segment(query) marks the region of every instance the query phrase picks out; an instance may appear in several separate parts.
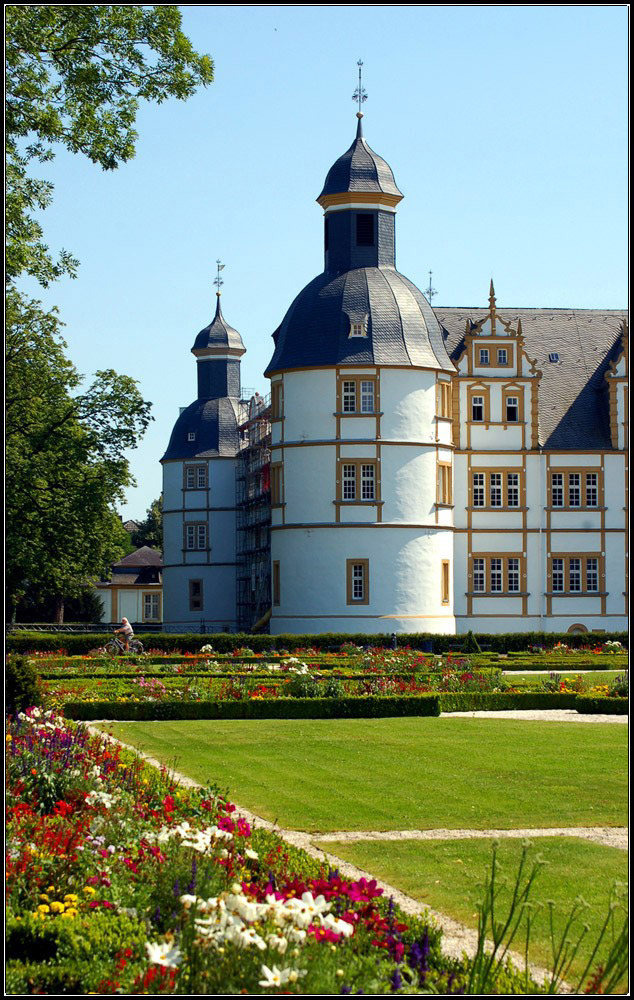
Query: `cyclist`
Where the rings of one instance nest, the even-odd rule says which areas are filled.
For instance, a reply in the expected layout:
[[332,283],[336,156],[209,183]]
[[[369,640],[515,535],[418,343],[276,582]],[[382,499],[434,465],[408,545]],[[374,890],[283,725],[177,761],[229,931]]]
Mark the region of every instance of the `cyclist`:
[[123,616],[122,621],[122,628],[115,630],[115,634],[121,634],[125,647],[126,652],[129,651],[129,642],[134,636],[133,630],[127,618]]

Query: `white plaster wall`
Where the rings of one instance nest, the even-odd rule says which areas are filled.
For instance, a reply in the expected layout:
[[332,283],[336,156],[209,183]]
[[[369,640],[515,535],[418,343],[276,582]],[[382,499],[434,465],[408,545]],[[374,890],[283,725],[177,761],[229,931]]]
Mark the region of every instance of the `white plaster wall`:
[[606,528],[625,528],[626,517],[625,506],[625,487],[626,483],[625,472],[625,456],[620,454],[607,455],[605,457],[604,488],[604,498],[607,509],[605,517]]
[[376,437],[376,417],[356,417],[342,417],[340,424],[340,432],[342,440],[349,439],[369,439],[374,440]]
[[416,369],[410,370],[382,368],[380,374],[380,389],[381,409],[384,415],[381,419],[381,435],[383,440],[430,442],[435,441],[436,387],[436,372]]
[[284,437],[286,441],[315,440],[330,440],[335,437],[336,423],[334,415],[336,408],[336,372],[332,369],[284,373]]
[[[501,455],[488,453],[471,455],[471,464],[472,468],[477,470],[478,467],[491,468],[489,467],[513,470],[522,468],[522,455],[507,454]],[[462,458],[466,461],[466,456],[459,456]]]
[[329,445],[285,448],[283,452],[284,458],[284,479],[285,521],[293,523],[320,522],[329,522],[334,520],[334,507],[333,502],[336,498],[336,447]]
[[623,535],[613,533],[606,535],[605,556],[605,569],[606,573],[605,588],[608,592],[606,611],[615,614],[627,613],[627,600],[625,596],[626,586],[626,554]]
[[550,551],[554,553],[574,553],[581,552],[594,553],[601,552],[601,536],[599,532],[586,532],[582,533],[576,532],[553,532],[550,537]]
[[[208,628],[213,625],[221,628],[226,626],[236,628],[236,571],[234,566],[215,567],[211,566],[181,566],[164,573],[163,592],[164,622],[194,624],[198,626],[203,620]],[[189,610],[189,583],[191,579],[203,581],[203,610],[194,612]]]
[[[273,609],[271,633],[302,630],[289,625],[293,622],[312,620],[314,631],[321,632],[333,629],[356,631],[359,626],[349,627],[345,622],[363,620],[367,631],[433,631],[432,622],[440,622],[443,631],[453,631],[451,608],[441,604],[441,560],[453,561],[452,533],[432,530],[421,532],[411,528],[329,528],[272,532],[272,559],[280,562],[281,604]],[[346,605],[346,562],[348,558],[369,559],[369,605]],[[393,616],[393,625],[386,628],[385,615]]]
[[436,454],[435,449],[422,450],[415,447],[406,447],[387,446],[381,448],[381,494],[384,502],[383,513],[383,520],[387,522],[428,523],[434,518],[436,497]]
[[164,510],[168,510],[176,507],[180,508],[182,504],[183,466],[181,462],[163,462],[162,466],[163,498]]
[[583,454],[579,453],[563,454],[558,453],[551,455],[550,468],[555,471],[559,467],[578,467],[582,468],[589,467],[599,467],[601,464],[601,455],[596,453],[589,453]]
[[526,547],[526,579],[523,583],[523,588],[528,592],[527,605],[528,614],[543,617],[546,609],[546,599],[544,594],[546,587],[546,572],[547,562],[545,542],[545,535],[537,533],[527,534]]
[[[502,508],[498,511],[486,511],[472,510],[472,525],[474,529],[483,529],[493,532],[501,528],[518,530],[521,539],[522,519],[522,512]],[[503,537],[496,534],[493,536],[494,540]]]
[[497,533],[478,533],[472,535],[472,551],[474,554],[478,552],[493,553],[497,552],[506,553],[523,552],[523,537],[521,532]]

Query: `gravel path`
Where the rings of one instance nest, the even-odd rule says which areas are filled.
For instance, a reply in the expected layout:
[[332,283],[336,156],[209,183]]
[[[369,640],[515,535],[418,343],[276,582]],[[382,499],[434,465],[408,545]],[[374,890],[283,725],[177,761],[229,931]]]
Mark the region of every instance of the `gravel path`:
[[521,710],[441,712],[440,717],[465,717],[495,719],[495,718],[514,719],[524,721],[566,722],[580,723],[611,724],[628,724],[628,715],[610,715],[577,713],[574,709],[560,709],[558,710]]
[[331,833],[311,835],[313,843],[333,841],[342,842],[419,840],[424,841],[474,839],[530,839],[548,837],[577,837],[605,846],[613,847],[624,850],[628,850],[628,828],[593,827],[571,828],[537,828],[504,830],[460,829],[407,830],[399,831],[339,831]]

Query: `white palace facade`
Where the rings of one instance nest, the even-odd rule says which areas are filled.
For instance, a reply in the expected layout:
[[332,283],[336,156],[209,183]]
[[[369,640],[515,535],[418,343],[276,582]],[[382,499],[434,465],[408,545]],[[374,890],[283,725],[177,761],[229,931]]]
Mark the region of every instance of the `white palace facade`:
[[[628,338],[624,311],[498,308],[492,282],[487,309],[433,309],[421,291],[395,269],[395,215],[401,197],[389,165],[366,145],[359,116],[358,133],[350,149],[332,165],[318,201],[324,212],[324,270],[299,293],[273,336],[275,350],[266,372],[271,388],[267,450],[258,468],[268,513],[265,570],[254,568],[251,587],[270,573],[268,627],[272,633],[440,633],[536,631],[617,631],[627,626]],[[241,336],[223,320],[219,299],[214,321],[197,336],[198,398],[180,414],[163,458],[164,546],[163,595],[165,627],[242,628],[236,595],[240,498],[235,489],[247,418],[240,383]]]

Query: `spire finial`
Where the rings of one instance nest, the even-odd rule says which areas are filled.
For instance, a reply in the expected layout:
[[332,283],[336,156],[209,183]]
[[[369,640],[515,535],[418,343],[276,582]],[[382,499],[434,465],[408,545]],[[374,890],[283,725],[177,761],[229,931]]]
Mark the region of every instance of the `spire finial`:
[[361,109],[361,104],[367,100],[367,95],[365,89],[362,85],[362,72],[363,62],[360,58],[357,63],[358,68],[359,80],[358,86],[351,98],[358,103],[358,109],[357,116],[360,120],[363,116]]
[[494,312],[496,305],[496,300],[493,279],[491,279],[490,286],[489,300],[490,310]]
[[217,259],[216,263],[217,265],[217,273],[216,277],[213,282],[217,288],[216,295],[219,297],[221,294],[220,288],[224,283],[220,276],[220,271],[224,269],[225,265],[221,263],[220,259]]
[[429,274],[429,285],[427,289],[426,288],[426,293],[428,300],[431,304],[432,299],[435,294],[437,294],[436,290],[432,286],[432,272],[430,269]]

